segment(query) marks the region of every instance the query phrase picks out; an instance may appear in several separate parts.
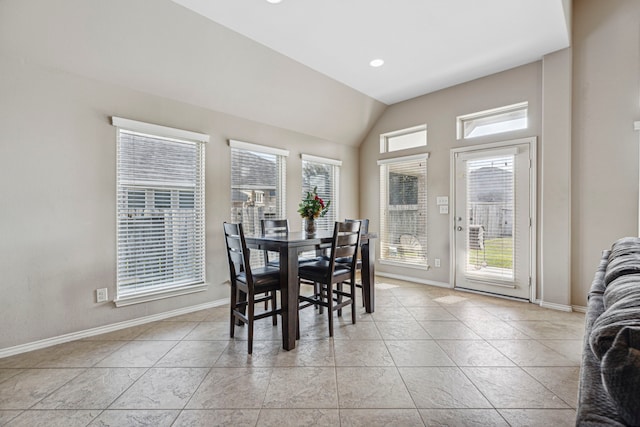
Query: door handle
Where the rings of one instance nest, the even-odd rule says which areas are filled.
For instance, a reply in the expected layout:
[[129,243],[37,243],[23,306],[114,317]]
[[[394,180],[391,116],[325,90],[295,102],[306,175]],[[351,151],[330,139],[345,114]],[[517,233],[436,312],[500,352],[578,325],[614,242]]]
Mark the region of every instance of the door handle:
[[462,226],[458,226],[457,229],[457,231],[462,231],[463,229],[463,227]]

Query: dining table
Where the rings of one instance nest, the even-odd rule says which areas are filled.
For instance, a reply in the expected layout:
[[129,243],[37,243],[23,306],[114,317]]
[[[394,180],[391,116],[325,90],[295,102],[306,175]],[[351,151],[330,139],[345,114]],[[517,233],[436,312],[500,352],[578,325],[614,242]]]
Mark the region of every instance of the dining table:
[[[302,252],[330,247],[333,239],[333,231],[325,230],[320,230],[312,235],[302,232],[272,233],[266,234],[248,234],[244,236],[248,248],[279,252],[282,316],[282,329],[283,349],[288,350],[294,349],[296,345],[297,318],[299,289],[298,276],[298,258]],[[370,242],[378,236],[374,233],[361,234],[360,247],[362,265],[361,276],[365,309],[366,313],[373,313],[375,306],[375,283],[374,278],[375,248]]]

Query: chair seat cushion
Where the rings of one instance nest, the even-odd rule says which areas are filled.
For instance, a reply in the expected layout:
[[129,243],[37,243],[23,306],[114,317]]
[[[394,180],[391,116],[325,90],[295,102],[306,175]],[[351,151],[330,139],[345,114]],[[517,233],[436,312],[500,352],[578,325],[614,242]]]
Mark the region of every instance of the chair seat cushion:
[[[316,282],[322,282],[326,280],[328,273],[329,265],[329,261],[324,260],[321,260],[299,266],[299,276],[304,279],[310,280]],[[350,273],[350,269],[342,264],[335,264],[333,276],[336,277]]]
[[[252,269],[253,281],[257,293],[259,293],[261,288],[280,288],[280,276],[279,269],[274,267],[266,266]],[[246,284],[246,274],[243,272],[236,276],[237,281]]]
[[[340,257],[336,258],[335,262],[341,264],[350,269],[351,264],[352,260],[351,257]],[[361,269],[362,267],[362,260],[357,258],[356,263],[356,269]],[[330,257],[326,256],[324,256],[321,258],[328,261]]]
[[319,261],[323,259],[323,257],[299,257],[298,261],[299,265],[307,264],[312,263]]

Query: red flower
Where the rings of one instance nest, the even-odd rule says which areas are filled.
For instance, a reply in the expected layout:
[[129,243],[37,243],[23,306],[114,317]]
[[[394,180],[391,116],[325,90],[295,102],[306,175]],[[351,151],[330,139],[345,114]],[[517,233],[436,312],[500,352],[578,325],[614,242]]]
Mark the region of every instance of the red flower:
[[323,210],[325,207],[324,201],[318,196],[316,194],[315,199],[315,200],[319,201],[320,204]]

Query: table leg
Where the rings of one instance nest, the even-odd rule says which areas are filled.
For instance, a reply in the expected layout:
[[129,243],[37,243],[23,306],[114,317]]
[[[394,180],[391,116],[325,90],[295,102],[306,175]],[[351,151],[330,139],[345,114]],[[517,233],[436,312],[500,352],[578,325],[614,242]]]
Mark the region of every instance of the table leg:
[[298,301],[298,254],[296,248],[282,248],[280,252],[280,276],[282,285],[281,290],[282,320],[282,329],[283,349],[288,350],[294,349],[296,344],[297,319]]
[[365,308],[367,313],[373,313],[375,308],[375,247],[368,242],[361,245],[362,265],[361,277],[363,288]]

